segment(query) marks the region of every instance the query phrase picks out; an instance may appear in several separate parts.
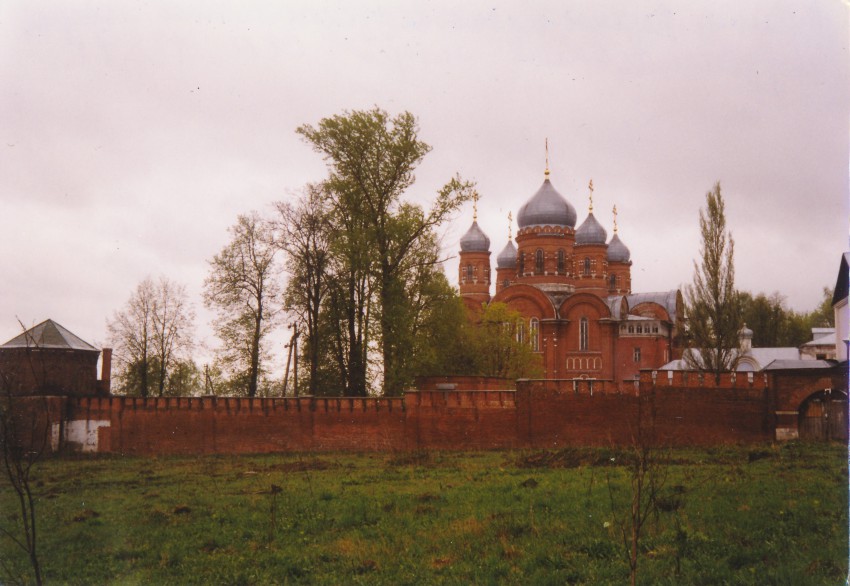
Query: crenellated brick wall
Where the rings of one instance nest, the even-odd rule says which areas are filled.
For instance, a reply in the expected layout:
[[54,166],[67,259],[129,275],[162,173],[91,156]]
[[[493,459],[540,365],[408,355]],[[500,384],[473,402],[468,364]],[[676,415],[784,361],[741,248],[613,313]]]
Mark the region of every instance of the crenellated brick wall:
[[803,379],[798,372],[779,377],[724,375],[716,386],[713,377],[700,377],[693,373],[644,371],[635,392],[619,393],[611,381],[517,380],[515,390],[487,388],[506,386],[496,379],[458,379],[454,382],[482,388],[448,390],[451,383],[443,377],[423,381],[423,391],[410,391],[400,398],[339,398],[309,397],[266,399],[201,397],[197,398],[63,397],[15,399],[33,413],[42,405],[49,405],[53,446],[58,449],[140,455],[289,452],[294,451],[366,451],[545,448],[579,445],[597,446],[630,445],[640,433],[650,432],[655,440],[666,445],[698,445],[768,441],[782,437],[789,402],[799,401],[828,384],[836,384],[841,373]]

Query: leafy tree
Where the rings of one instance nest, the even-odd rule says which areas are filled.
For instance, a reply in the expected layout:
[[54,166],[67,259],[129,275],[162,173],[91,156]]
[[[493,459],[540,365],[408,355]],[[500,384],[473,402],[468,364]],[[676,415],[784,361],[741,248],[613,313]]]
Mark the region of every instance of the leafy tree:
[[820,304],[812,312],[797,312],[787,307],[786,299],[777,292],[769,296],[761,293],[754,296],[748,292],[740,292],[742,319],[753,332],[753,347],[798,347],[811,339],[811,329],[817,327],[833,327],[834,316],[831,304],[832,290],[825,286],[823,290],[824,297]]
[[[350,390],[361,394],[365,389],[368,343],[368,323],[362,323],[371,308],[378,311],[377,345],[380,349],[384,391],[387,395],[400,391],[405,379],[406,331],[410,328],[404,322],[407,302],[405,276],[416,259],[422,240],[430,238],[434,229],[442,223],[471,196],[470,185],[454,178],[440,190],[434,203],[427,213],[415,206],[401,202],[401,196],[414,182],[414,170],[432,147],[418,139],[418,125],[414,116],[406,112],[392,118],[383,110],[376,108],[366,111],[354,111],[321,120],[316,128],[306,124],[297,130],[314,149],[324,155],[329,167],[329,177],[325,184],[333,199],[335,217],[340,218],[348,231],[341,244],[349,264],[340,274],[344,276],[343,289],[330,296],[340,310],[342,301],[348,301],[347,313],[349,350],[347,368],[352,372]],[[370,296],[374,290],[378,302],[371,306]]]
[[225,370],[229,372],[232,388],[253,397],[257,395],[260,380],[265,372],[264,365],[265,354],[263,343],[278,310],[279,290],[276,280],[275,248],[271,226],[254,211],[248,215],[240,215],[235,225],[230,229],[231,240],[210,262],[210,273],[205,281],[204,300],[206,306],[218,311],[214,326],[217,335],[224,344],[218,355]]
[[184,286],[162,277],[156,281],[148,277],[138,284],[123,310],[117,311],[107,323],[110,341],[115,350],[117,360],[121,367],[118,377],[121,389],[128,394],[138,394],[146,398],[154,388],[160,397],[167,393],[172,366],[189,360],[187,355],[193,345],[194,311],[188,299]]
[[832,301],[834,293],[834,288],[830,287],[823,287],[823,298],[820,304],[807,316],[811,327],[835,327],[835,323],[834,311],[832,305]]
[[471,329],[473,342],[470,346],[475,350],[476,374],[513,379],[524,378],[537,378],[543,374],[541,354],[533,352],[529,341],[518,339],[517,329],[524,326],[524,318],[517,312],[510,309],[505,303],[495,302],[484,307],[479,323]]
[[739,343],[738,333],[741,327],[740,303],[738,295],[734,288],[734,240],[726,228],[725,206],[719,181],[706,195],[706,208],[700,210],[700,230],[701,234],[700,263],[694,262],[695,271],[693,284],[687,288],[687,311],[690,341],[694,349],[685,355],[688,367],[714,373],[715,380],[719,382],[720,372],[734,370],[737,362]]
[[284,296],[285,309],[306,327],[303,348],[308,360],[308,393],[315,396],[319,391],[319,369],[322,347],[320,314],[328,292],[330,278],[331,248],[333,236],[330,201],[322,185],[308,185],[296,203],[277,202],[278,217],[275,223],[276,244],[286,254],[286,270],[289,277]]

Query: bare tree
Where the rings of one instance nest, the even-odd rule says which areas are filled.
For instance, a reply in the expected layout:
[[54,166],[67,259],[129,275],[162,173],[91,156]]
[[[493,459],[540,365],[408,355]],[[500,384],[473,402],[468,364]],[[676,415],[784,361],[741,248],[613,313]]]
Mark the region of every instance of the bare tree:
[[123,310],[117,311],[107,324],[111,343],[115,347],[116,356],[122,365],[120,376],[124,390],[133,393],[137,392],[144,397],[150,396],[153,378],[159,396],[163,395],[168,385],[170,372],[176,361],[186,358],[193,345],[193,324],[195,315],[184,286],[162,277],[155,281],[149,277],[139,283]]
[[641,539],[651,518],[657,518],[659,510],[659,498],[666,483],[669,467],[669,453],[661,448],[655,435],[654,394],[648,397],[638,397],[638,406],[637,419],[630,444],[623,454],[629,483],[626,493],[627,498],[625,503],[618,498],[609,472],[607,480],[611,511],[621,539],[622,551],[629,566],[631,586],[635,586],[637,581]]
[[[35,583],[40,586],[43,581],[38,552],[36,502],[33,489],[35,485],[33,474],[35,466],[50,448],[51,412],[46,397],[21,397],[13,394],[10,373],[0,370],[0,456],[2,460],[4,474],[14,493],[18,504],[17,513],[3,517],[4,524],[0,525],[0,534],[13,543],[26,555]],[[7,561],[0,561],[3,570],[11,582],[25,582]],[[29,350],[38,348],[34,341],[32,349],[28,338],[27,357],[31,367],[34,362]],[[5,525],[5,521],[12,521],[13,527]],[[21,328],[26,331],[22,323]]]
[[220,354],[223,363],[231,373],[231,380],[235,386],[245,388],[249,397],[257,396],[259,378],[263,375],[264,341],[279,307],[279,288],[276,281],[277,267],[275,261],[276,249],[271,225],[256,213],[238,216],[237,223],[230,229],[231,240],[210,262],[210,273],[205,282],[204,301],[206,306],[216,310],[218,315],[214,323],[217,336],[224,342]]

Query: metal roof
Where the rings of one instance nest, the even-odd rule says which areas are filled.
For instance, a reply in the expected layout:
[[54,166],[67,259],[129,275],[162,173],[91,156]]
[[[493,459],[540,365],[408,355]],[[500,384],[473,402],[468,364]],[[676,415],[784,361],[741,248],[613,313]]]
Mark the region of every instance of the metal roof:
[[461,251],[466,252],[489,252],[490,241],[488,236],[483,232],[477,223],[477,221],[473,221],[472,225],[466,233],[460,240]]
[[678,289],[664,292],[636,293],[627,295],[627,301],[631,309],[642,303],[654,303],[664,308],[670,317],[670,320],[675,323],[677,319],[676,305]]
[[607,237],[607,233],[603,226],[598,222],[591,211],[586,219],[576,231],[575,236],[575,241],[576,245],[605,244]]
[[518,252],[511,239],[506,245],[497,257],[497,268],[516,268],[517,260],[516,256]]
[[607,257],[609,262],[628,262],[630,259],[630,251],[620,239],[617,233],[615,233],[608,245]]
[[571,228],[575,226],[577,217],[575,209],[552,185],[547,177],[543,184],[538,190],[519,210],[517,218],[519,228],[524,228],[532,226],[567,226]]
[[763,370],[800,370],[821,369],[832,368],[836,363],[825,360],[798,360],[775,360],[773,361],[763,368]]
[[65,349],[100,352],[99,350],[52,320],[48,319],[3,344],[0,348],[32,348],[55,349]]

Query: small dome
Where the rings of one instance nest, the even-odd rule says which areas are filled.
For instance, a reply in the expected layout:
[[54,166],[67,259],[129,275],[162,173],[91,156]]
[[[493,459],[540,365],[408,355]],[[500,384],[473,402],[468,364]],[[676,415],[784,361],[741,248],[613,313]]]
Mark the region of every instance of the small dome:
[[489,252],[490,241],[486,234],[481,230],[476,221],[474,221],[470,228],[460,240],[461,252]]
[[587,218],[577,230],[575,234],[576,241],[576,245],[605,244],[607,237],[607,231],[599,224],[591,211]]
[[548,177],[537,192],[520,209],[517,217],[518,225],[520,229],[532,226],[566,226],[573,228],[576,222],[576,211],[552,185]]
[[608,244],[607,257],[609,262],[620,262],[622,263],[629,262],[630,258],[630,251],[622,242],[616,232]]
[[753,335],[753,330],[749,329],[746,325],[746,322],[738,333],[739,337],[743,339],[752,339]]
[[516,268],[517,254],[517,250],[512,241],[510,239],[506,245],[497,257],[497,268],[501,269],[506,268]]

